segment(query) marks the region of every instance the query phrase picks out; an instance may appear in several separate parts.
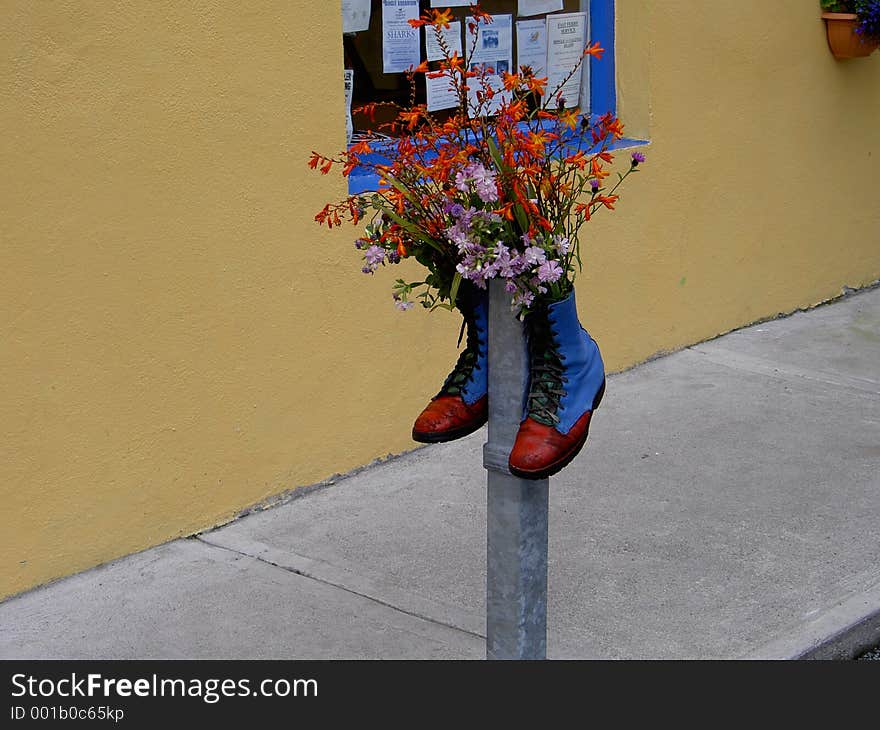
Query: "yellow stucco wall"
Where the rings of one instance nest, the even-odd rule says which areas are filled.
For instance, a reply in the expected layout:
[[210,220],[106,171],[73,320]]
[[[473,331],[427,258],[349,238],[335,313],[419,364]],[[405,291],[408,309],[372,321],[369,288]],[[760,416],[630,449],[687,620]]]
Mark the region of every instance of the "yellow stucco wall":
[[[6,0],[0,30],[0,302],[3,354],[0,364],[0,597],[226,520],[247,504],[413,446],[408,435],[412,420],[453,362],[457,323],[446,313],[395,312],[387,288],[396,271],[363,278],[351,242],[354,231],[322,232],[310,221],[316,209],[344,192],[341,180],[317,177],[304,167],[308,151],[332,151],[343,139],[340,25],[337,4],[301,0],[177,3]],[[806,306],[880,278],[880,212],[876,203],[880,146],[880,55],[840,64],[831,58],[817,10],[801,0],[710,2],[618,0],[619,104],[629,131],[652,138],[645,172],[628,181],[618,212],[591,222],[586,243],[589,260],[578,294],[584,321],[600,341],[611,370],[781,311]]]

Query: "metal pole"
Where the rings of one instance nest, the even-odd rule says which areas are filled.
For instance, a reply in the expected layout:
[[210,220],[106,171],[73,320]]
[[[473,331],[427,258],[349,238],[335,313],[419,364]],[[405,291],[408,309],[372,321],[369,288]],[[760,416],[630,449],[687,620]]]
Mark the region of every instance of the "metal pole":
[[489,408],[488,441],[484,446],[484,466],[488,472],[487,527],[487,659],[546,659],[546,619],[549,479],[524,480],[509,474],[507,463],[521,419],[528,364],[521,322],[511,314],[510,298],[500,281],[492,280],[489,284],[489,322],[488,345],[489,373]]

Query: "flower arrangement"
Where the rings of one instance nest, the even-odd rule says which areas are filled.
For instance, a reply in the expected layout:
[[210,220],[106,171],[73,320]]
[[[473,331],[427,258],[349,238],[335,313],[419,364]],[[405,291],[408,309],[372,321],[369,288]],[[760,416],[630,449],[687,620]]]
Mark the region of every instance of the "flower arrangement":
[[[463,281],[483,290],[491,278],[502,279],[516,312],[523,317],[540,301],[558,301],[570,294],[575,276],[582,268],[580,229],[600,209],[615,210],[618,186],[646,159],[639,151],[631,154],[626,170],[612,178],[610,145],[622,137],[622,124],[610,113],[590,119],[565,101],[561,91],[587,57],[601,58],[603,50],[598,43],[587,44],[569,75],[552,90],[526,66],[514,74],[471,65],[479,26],[493,21],[478,3],[470,6],[468,29],[471,39],[461,56],[447,46],[442,32],[453,19],[450,10],[431,9],[410,24],[432,27],[444,57],[432,71],[426,61],[408,73],[411,92],[408,106],[396,106],[397,118],[387,125],[391,137],[367,136],[342,153],[329,157],[313,151],[308,165],[326,175],[336,167],[347,177],[357,166],[374,171],[380,180],[377,192],[349,195],[339,203],[329,203],[314,218],[331,228],[347,221],[366,224],[354,246],[363,253],[363,273],[372,274],[380,267],[413,257],[428,270],[423,281],[396,280],[392,295],[399,309],[410,309],[416,301],[426,308],[454,308]],[[415,101],[416,76],[423,73],[432,78],[446,77],[458,103],[449,117],[443,120]],[[366,104],[360,110],[373,115],[378,104]]]
[[855,14],[857,18],[855,32],[861,36],[864,41],[880,42],[880,0],[820,0],[822,9],[826,12]]

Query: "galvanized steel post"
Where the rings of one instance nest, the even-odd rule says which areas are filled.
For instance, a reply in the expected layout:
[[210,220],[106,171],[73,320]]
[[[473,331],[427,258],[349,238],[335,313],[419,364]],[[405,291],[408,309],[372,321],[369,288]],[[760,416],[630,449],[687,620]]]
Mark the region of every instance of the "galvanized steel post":
[[523,401],[528,372],[528,359],[524,342],[522,323],[511,313],[510,298],[500,281],[489,281],[488,351],[489,371],[489,408],[488,441],[484,446],[484,466],[488,472],[487,521],[487,659],[546,659],[546,628],[549,480],[524,480],[511,475],[508,469],[508,459],[522,415]]

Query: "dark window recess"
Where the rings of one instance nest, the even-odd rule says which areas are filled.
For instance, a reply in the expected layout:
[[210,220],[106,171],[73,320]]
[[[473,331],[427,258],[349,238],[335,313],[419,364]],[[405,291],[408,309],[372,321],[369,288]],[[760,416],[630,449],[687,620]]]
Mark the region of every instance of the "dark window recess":
[[[345,68],[354,69],[354,83],[352,103],[352,120],[355,133],[368,131],[389,134],[389,129],[381,126],[396,118],[397,111],[390,107],[377,107],[372,120],[366,115],[357,111],[357,106],[372,102],[394,102],[403,106],[409,106],[410,86],[406,73],[383,74],[382,37],[382,0],[372,0],[369,30],[343,35],[344,60]],[[508,14],[513,16],[514,25],[512,57],[515,66],[517,55],[515,24],[517,8],[517,0],[482,0],[480,4],[483,9],[493,15]],[[463,47],[467,54],[471,37],[466,23],[471,17],[467,7],[450,8],[455,19],[463,21]],[[416,103],[426,103],[424,76],[416,74]],[[580,0],[564,0],[562,13],[582,12]],[[420,59],[426,58],[424,31],[420,29]],[[454,110],[431,112],[434,117],[442,121],[454,112]],[[430,0],[420,0],[420,13],[430,8]],[[433,70],[439,69],[439,62],[431,62],[428,66]],[[538,19],[545,16],[532,16],[528,19]],[[432,27],[426,27],[427,32],[433,32]]]

